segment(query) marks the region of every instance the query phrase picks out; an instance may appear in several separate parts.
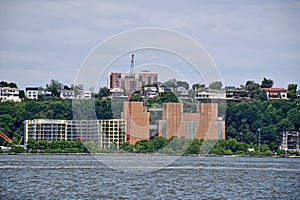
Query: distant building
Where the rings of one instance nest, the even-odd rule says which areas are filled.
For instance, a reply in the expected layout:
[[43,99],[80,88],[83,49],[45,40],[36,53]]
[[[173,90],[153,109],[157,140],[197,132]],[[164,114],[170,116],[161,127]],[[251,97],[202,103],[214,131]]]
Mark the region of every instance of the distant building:
[[224,99],[225,101],[226,97],[226,93],[225,90],[221,90],[205,88],[200,88],[196,90],[195,91],[195,98],[199,100],[217,100]]
[[61,90],[60,93],[60,97],[63,99],[71,99],[71,100],[75,99],[75,92],[72,90]]
[[286,151],[290,150],[295,151],[296,151],[300,152],[300,147],[299,149],[300,143],[300,135],[299,131],[287,130],[281,132],[281,142],[280,149],[282,149]]
[[17,102],[21,102],[21,98],[19,96],[19,90],[18,88],[4,87],[0,87],[0,100],[1,102],[6,101]]
[[120,119],[100,120],[63,120],[41,119],[36,119],[34,120],[28,120],[24,121],[24,141],[25,149],[29,140],[41,141],[42,140],[52,141],[57,140],[73,141],[77,140],[90,141],[95,141],[98,148],[109,148],[114,144],[119,148],[121,143],[125,141],[125,121]]
[[112,97],[121,97],[128,98],[127,94],[126,96],[124,90],[125,89],[118,88],[114,88],[109,90],[111,98]]
[[108,73],[107,89],[111,89],[118,88],[124,89],[128,92],[129,91],[135,92],[131,90],[133,90],[137,91],[141,89],[142,89],[142,87],[147,85],[157,83],[158,79],[158,73],[147,71],[145,71],[141,72],[136,72],[131,75],[129,72],[125,73],[126,72],[112,72]]
[[179,98],[184,99],[189,99],[189,91],[184,87],[178,87],[176,90]]
[[204,103],[198,104],[197,113],[183,113],[183,103],[164,103],[162,113],[162,120],[159,121],[159,136],[170,138],[174,136],[181,137],[189,138],[191,139],[195,138],[200,139],[214,139],[219,140],[225,138],[225,121],[220,117],[218,117],[218,104],[214,103]]
[[284,88],[262,88],[262,91],[263,89],[266,93],[267,97],[267,99],[282,99],[286,100],[288,99],[287,96],[287,90]]
[[248,90],[244,89],[238,89],[233,86],[229,86],[225,88],[226,94],[226,99],[229,100],[230,100],[238,102],[242,101],[251,100],[250,93]]
[[51,91],[47,91],[47,90],[41,87],[26,87],[25,90],[25,96],[30,99],[37,99],[40,97],[38,96],[43,96],[47,97],[52,96],[52,92]]
[[75,99],[78,100],[85,100],[93,98],[92,97],[92,92],[88,90],[80,90],[78,95],[75,95]]
[[126,141],[131,142],[129,143],[134,144],[138,141],[143,140],[148,140],[149,138],[149,125],[150,113],[148,112],[146,107],[144,107],[143,102],[123,102],[123,111],[121,114],[121,118],[125,120],[126,122]]
[[144,96],[145,98],[154,99],[158,97],[158,91],[156,87],[144,87]]

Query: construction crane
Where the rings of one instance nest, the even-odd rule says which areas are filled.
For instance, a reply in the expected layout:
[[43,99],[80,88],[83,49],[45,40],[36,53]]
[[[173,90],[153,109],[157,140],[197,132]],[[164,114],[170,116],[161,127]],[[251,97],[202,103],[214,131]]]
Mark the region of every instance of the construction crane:
[[6,135],[1,131],[0,130],[0,135],[5,141],[9,143],[13,141]]
[[129,88],[128,95],[128,104],[127,115],[127,119],[126,124],[127,122],[126,140],[130,142],[130,138],[131,124],[131,101],[130,103],[131,98],[131,94],[134,89],[135,84],[133,83],[134,81],[134,55],[133,53],[131,57],[130,74],[130,80],[129,82],[130,84],[128,88]]
[[131,78],[133,78],[134,64],[134,54],[132,54],[131,63],[130,70],[130,74]]
[[[8,136],[1,131],[0,132],[0,137],[4,139],[5,141],[9,143],[13,142]],[[23,139],[23,136],[21,136],[21,139],[20,139],[18,144],[20,145]]]

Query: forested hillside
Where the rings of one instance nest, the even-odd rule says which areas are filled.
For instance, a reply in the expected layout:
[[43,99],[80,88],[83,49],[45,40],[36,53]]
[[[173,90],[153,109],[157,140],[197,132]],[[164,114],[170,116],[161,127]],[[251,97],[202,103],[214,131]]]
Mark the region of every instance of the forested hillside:
[[[248,144],[258,144],[258,129],[261,129],[261,143],[269,146],[272,151],[278,148],[280,137],[280,130],[289,129],[293,129],[300,130],[300,110],[299,99],[292,100],[269,100],[263,101],[259,100],[242,102],[238,103],[232,102],[227,102],[226,119],[226,138],[234,138],[238,141],[244,142]],[[36,100],[29,100],[18,103],[6,102],[0,102],[0,130],[6,134],[11,138],[15,137],[19,140],[23,134],[23,121],[29,119],[39,119],[43,118],[48,119],[73,119],[72,105],[72,101],[68,100],[63,100],[56,98],[51,98],[40,101]],[[110,98],[95,99],[95,111],[98,119],[107,119],[119,117],[117,113],[121,111],[122,102],[111,102]],[[81,114],[83,119],[88,111],[84,108],[89,104],[94,102],[92,101],[87,100],[76,102],[81,109],[76,110],[76,116],[80,118]],[[1,138],[0,142],[1,146],[4,142]]]

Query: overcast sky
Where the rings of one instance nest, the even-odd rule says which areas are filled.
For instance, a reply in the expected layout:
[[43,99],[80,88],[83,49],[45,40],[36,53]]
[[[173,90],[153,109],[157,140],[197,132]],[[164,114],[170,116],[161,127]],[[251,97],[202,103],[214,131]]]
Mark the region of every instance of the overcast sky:
[[[238,86],[250,79],[260,83],[263,77],[273,79],[276,87],[286,87],[290,83],[297,83],[299,90],[300,78],[300,1],[208,1],[146,1],[90,1],[35,1],[28,1],[0,0],[0,80],[17,83],[22,90],[27,86],[45,86],[52,78],[68,85],[73,84],[80,66],[88,55],[97,45],[113,35],[135,28],[150,27],[159,27],[172,29],[180,32],[194,39],[206,50],[217,66],[225,85],[233,85]],[[167,65],[171,67],[185,65],[178,59],[166,54],[155,51],[141,51],[136,54],[136,65],[140,66],[149,63],[158,63],[162,66]],[[116,61],[112,69],[119,71],[128,71],[130,64],[130,55],[125,55],[123,59]],[[193,83],[198,80],[186,80]],[[162,82],[166,77],[161,76]]]

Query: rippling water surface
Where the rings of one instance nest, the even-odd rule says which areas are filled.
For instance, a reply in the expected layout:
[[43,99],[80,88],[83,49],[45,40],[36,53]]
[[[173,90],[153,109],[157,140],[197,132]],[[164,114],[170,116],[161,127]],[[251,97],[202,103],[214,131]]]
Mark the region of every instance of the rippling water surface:
[[[173,162],[174,156],[128,155],[100,155],[96,157],[89,155],[0,155],[0,166],[1,188],[0,199],[300,199],[300,185],[299,181],[300,173],[300,159],[294,158],[261,158],[239,157],[210,157],[184,156],[169,165],[156,170],[157,166],[169,160]],[[132,173],[133,170],[140,173]]]

